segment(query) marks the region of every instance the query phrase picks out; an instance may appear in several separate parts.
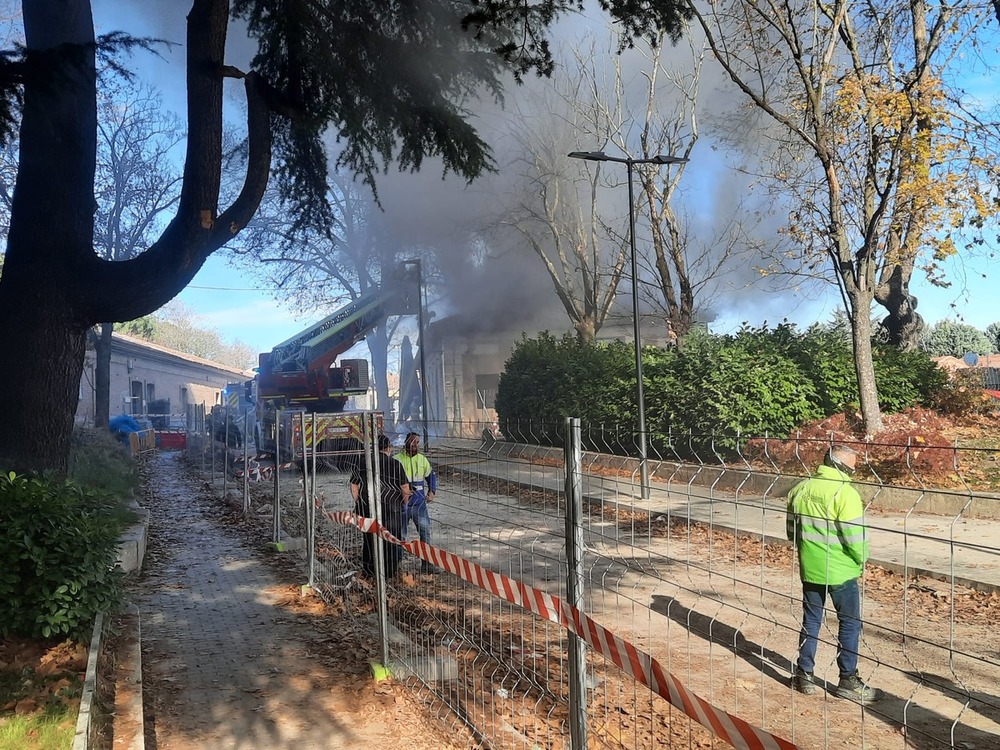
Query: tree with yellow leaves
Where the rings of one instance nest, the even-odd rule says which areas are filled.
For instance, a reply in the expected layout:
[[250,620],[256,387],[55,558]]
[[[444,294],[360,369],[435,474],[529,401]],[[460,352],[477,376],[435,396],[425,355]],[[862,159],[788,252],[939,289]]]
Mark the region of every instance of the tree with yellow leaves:
[[882,422],[873,364],[871,310],[876,301],[888,312],[882,323],[893,343],[908,349],[917,345],[923,325],[909,287],[913,271],[921,268],[934,283],[947,284],[939,264],[950,255],[983,242],[982,230],[996,221],[998,171],[990,157],[1000,143],[1000,128],[976,111],[976,104],[958,86],[958,78],[973,66],[991,11],[987,6],[962,0],[950,4],[920,0],[820,1],[812,0],[721,0],[708,6],[692,5],[697,21],[730,79],[776,127],[766,129],[775,142],[770,164],[756,166],[792,208],[785,228],[798,267],[812,271],[827,266],[826,277],[839,286],[851,323],[862,415],[869,433],[879,432]]

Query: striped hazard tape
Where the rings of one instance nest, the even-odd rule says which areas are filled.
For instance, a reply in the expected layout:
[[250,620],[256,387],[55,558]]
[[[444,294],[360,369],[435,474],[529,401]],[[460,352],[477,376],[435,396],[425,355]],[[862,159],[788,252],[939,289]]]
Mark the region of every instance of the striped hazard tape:
[[390,542],[401,546],[409,552],[454,574],[466,581],[522,607],[547,620],[557,624],[581,637],[588,645],[621,669],[720,738],[739,750],[796,750],[797,745],[756,727],[738,717],[717,708],[687,689],[652,656],[636,648],[561,599],[421,541],[403,542],[373,520],[348,511],[331,512],[323,510],[324,514],[335,523],[356,527],[363,532],[377,534]]

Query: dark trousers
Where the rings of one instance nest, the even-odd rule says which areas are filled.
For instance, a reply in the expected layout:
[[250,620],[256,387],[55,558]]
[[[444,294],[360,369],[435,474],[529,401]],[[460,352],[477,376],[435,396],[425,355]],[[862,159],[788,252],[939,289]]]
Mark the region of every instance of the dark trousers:
[[[362,540],[362,570],[368,577],[374,577],[375,571],[375,547],[376,543],[374,534],[365,533]],[[402,510],[398,508],[387,507],[387,503],[383,501],[382,510],[382,524],[394,536],[402,539]],[[384,552],[383,556],[385,573],[387,578],[392,578],[396,573],[402,557],[402,548],[383,539]],[[367,500],[361,499],[356,503],[356,514],[371,518]]]
[[857,672],[858,658],[858,648],[862,626],[858,579],[852,579],[841,584],[830,586],[803,582],[803,615],[797,666],[802,672],[813,673],[819,633],[823,621],[825,601],[828,593],[832,601],[838,617],[838,646],[837,661],[841,678]]

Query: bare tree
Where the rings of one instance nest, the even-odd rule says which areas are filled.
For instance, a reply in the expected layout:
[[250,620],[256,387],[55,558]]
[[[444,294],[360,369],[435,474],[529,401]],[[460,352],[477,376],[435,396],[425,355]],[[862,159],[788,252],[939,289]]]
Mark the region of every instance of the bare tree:
[[[97,205],[94,226],[94,251],[99,258],[111,261],[125,261],[135,257],[148,247],[165,223],[166,214],[174,208],[180,196],[180,172],[178,147],[185,135],[180,119],[164,109],[161,95],[154,88],[117,81],[100,90],[98,114],[98,157],[94,188]],[[103,322],[95,338],[95,424],[106,427],[110,414],[110,369],[113,322]]]
[[[637,165],[640,185],[637,211],[645,219],[652,248],[650,275],[656,280],[654,293],[643,295],[651,306],[661,311],[666,321],[668,341],[679,343],[692,327],[698,312],[714,305],[728,281],[760,244],[752,234],[758,219],[755,213],[746,210],[743,200],[731,201],[716,208],[717,216],[708,235],[694,229],[689,211],[684,206],[681,190],[688,163],[683,161],[673,166]],[[689,35],[683,45],[671,49],[662,37],[655,46],[639,41],[634,48],[643,60],[639,73],[644,86],[622,85],[622,59],[615,57],[615,92],[635,88],[635,95],[627,102],[618,94],[615,107],[606,114],[617,125],[610,139],[620,151],[632,158],[645,160],[662,154],[689,161],[700,139],[699,104],[707,45]],[[623,231],[607,228],[613,236],[628,237]]]
[[608,183],[601,164],[590,165],[566,157],[568,152],[581,149],[598,150],[610,142],[619,125],[617,105],[608,105],[608,97],[621,96],[621,90],[609,91],[602,71],[588,61],[599,54],[595,43],[566,57],[550,84],[513,103],[507,134],[513,153],[518,179],[494,225],[498,242],[523,240],[543,264],[566,313],[581,341],[593,341],[611,310],[624,269],[628,244],[622,237],[612,238],[604,229],[608,219],[602,217],[602,190]]
[[[640,160],[663,154],[689,159],[699,139],[698,104],[705,48],[690,40],[681,53],[662,37],[653,44],[639,41],[625,58],[610,45],[601,50],[596,43],[574,46],[550,87],[518,107],[512,119],[512,140],[517,147],[520,181],[513,206],[502,216],[500,227],[514,228],[543,262],[566,312],[581,339],[592,341],[611,312],[625,268],[629,247],[628,225],[621,207],[627,173],[621,166],[566,159],[568,150],[607,150]],[[643,226],[636,245],[645,246],[641,238],[650,237],[652,254],[638,250],[640,262],[655,283],[641,285],[646,303],[661,311],[667,323],[668,338],[676,340],[689,332],[697,312],[713,303],[740,260],[753,250],[752,228],[753,216],[744,212],[741,204],[729,205],[730,214],[708,238],[698,235],[682,205],[681,189],[685,164],[670,166],[639,164],[638,220]]]
[[893,342],[910,347],[918,339],[921,323],[908,287],[913,270],[921,264],[936,279],[940,262],[964,243],[963,230],[994,220],[998,207],[990,198],[997,176],[990,150],[998,130],[967,111],[960,92],[948,85],[960,52],[975,53],[975,35],[988,17],[989,8],[976,3],[934,4],[925,0],[890,0],[860,4],[838,0],[832,4],[795,0],[728,0],[709,6],[690,4],[715,56],[733,82],[772,126],[777,159],[770,169],[771,180],[793,206],[785,232],[800,251],[800,264],[814,271],[823,258],[838,285],[850,317],[862,416],[870,434],[881,430],[882,418],[873,368],[870,314],[876,300],[890,312],[884,323]]
[[[362,189],[347,175],[332,175],[327,198],[334,214],[330,235],[295,235],[295,241],[288,241],[294,236],[278,195],[267,196],[255,221],[248,229],[245,243],[232,246],[234,254],[251,257],[262,281],[276,290],[275,294],[300,312],[330,311],[376,290],[397,271],[401,258],[417,256],[416,248],[407,249],[384,235],[381,224],[382,212],[371,194]],[[382,321],[366,338],[371,356],[378,408],[388,411],[388,353],[401,319],[393,318]],[[431,274],[425,273],[425,281]]]

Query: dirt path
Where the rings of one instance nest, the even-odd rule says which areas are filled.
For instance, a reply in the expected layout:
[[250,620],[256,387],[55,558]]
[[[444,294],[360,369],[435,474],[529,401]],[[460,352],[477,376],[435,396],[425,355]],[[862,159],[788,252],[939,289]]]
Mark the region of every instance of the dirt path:
[[374,683],[369,674],[372,634],[356,630],[358,623],[333,616],[318,600],[299,597],[301,574],[243,543],[238,532],[223,523],[222,507],[188,471],[180,454],[163,452],[154,459],[152,486],[146,500],[152,518],[146,568],[136,597],[142,614],[146,737],[149,750],[226,750],[406,747],[416,750],[463,748],[470,745],[462,734],[430,717],[432,713],[398,685]]

